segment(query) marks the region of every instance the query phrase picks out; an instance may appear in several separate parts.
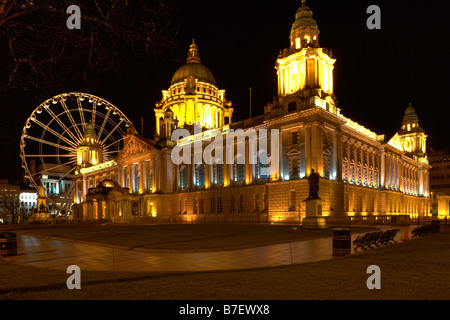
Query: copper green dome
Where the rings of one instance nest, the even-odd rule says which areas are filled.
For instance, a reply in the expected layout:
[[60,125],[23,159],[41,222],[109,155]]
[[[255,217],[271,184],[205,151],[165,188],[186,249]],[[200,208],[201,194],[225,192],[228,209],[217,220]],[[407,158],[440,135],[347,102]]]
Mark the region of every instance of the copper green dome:
[[306,4],[306,0],[302,1],[302,5],[298,10],[296,13],[296,20],[292,26],[292,30],[294,30],[303,27],[311,27],[317,29],[318,29],[318,26],[316,22],[313,18],[313,13],[311,9]]
[[86,126],[84,134],[84,137],[96,137],[96,133],[93,123],[92,125],[92,121],[90,121]]
[[418,121],[418,117],[417,115],[414,107],[412,107],[411,102],[405,112],[405,114],[403,118],[403,123],[411,123],[416,122]]
[[178,69],[175,73],[172,79],[171,85],[184,82],[186,78],[191,76],[195,78],[199,81],[205,82],[216,86],[216,81],[213,75],[209,69],[203,65],[201,63],[197,47],[194,41],[191,45],[188,56],[187,63]]

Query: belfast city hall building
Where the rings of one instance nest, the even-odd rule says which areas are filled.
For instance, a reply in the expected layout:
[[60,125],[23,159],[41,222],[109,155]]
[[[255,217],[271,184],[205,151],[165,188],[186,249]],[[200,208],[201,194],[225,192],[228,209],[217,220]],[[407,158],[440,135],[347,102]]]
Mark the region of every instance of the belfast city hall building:
[[[156,133],[153,139],[143,138],[131,127],[125,135],[123,148],[114,160],[103,161],[102,148],[96,140],[96,128],[90,124],[86,126],[83,143],[77,149],[78,160],[75,179],[74,221],[110,220],[116,222],[300,222],[305,216],[306,209],[304,200],[309,196],[308,176],[314,171],[319,174],[319,197],[323,200],[322,215],[330,219],[345,217],[372,217],[382,219],[395,216],[421,217],[430,214],[429,166],[426,151],[426,135],[412,106],[407,107],[403,119],[399,119],[399,129],[393,138],[377,134],[346,117],[337,106],[333,86],[333,69],[336,61],[329,50],[319,45],[319,30],[310,8],[303,2],[297,12],[290,34],[290,46],[280,52],[275,65],[278,78],[278,96],[264,107],[265,114],[234,123],[232,102],[227,101],[225,91],[219,88],[211,71],[201,63],[198,47],[195,42],[190,45],[187,62],[176,71],[169,88],[162,92],[162,99],[154,108],[156,119]],[[236,133],[228,146],[225,139],[208,139],[204,133],[209,131],[222,138],[231,132]],[[211,161],[204,161],[207,153],[224,155]],[[174,161],[175,149],[177,154],[187,161]],[[270,166],[262,159],[271,159]],[[189,133],[179,136],[176,132]]]

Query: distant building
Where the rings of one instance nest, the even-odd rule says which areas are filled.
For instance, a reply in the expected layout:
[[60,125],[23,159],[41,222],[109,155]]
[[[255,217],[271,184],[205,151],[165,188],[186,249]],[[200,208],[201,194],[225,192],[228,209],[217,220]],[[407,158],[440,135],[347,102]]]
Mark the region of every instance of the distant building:
[[16,185],[10,184],[7,179],[0,179],[0,223],[11,223],[13,215],[13,213],[18,214],[19,212],[19,203],[20,187]]
[[30,190],[20,190],[19,192],[20,210],[21,210],[23,214],[28,215],[32,214],[34,209],[37,209],[37,194],[36,190],[32,189],[28,189]]
[[432,167],[431,172],[431,178],[430,182],[431,192],[436,195],[450,195],[450,154],[448,150],[436,150],[430,149],[430,155],[429,160]]
[[47,163],[43,163],[38,168],[38,178],[44,189],[46,197],[48,198],[47,207],[51,214],[56,215],[60,214],[65,215],[71,211],[72,198],[71,196],[74,173],[71,167],[67,165],[60,165]]
[[436,214],[437,213],[440,217],[444,216],[448,216],[450,213],[450,154],[448,150],[436,150],[430,149],[430,165],[432,165],[431,174],[431,178],[432,208],[432,213]]

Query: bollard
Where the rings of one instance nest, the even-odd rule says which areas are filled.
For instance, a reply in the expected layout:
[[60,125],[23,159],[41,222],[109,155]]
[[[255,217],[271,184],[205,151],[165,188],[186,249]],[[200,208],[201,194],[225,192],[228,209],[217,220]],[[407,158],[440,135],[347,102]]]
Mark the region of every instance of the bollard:
[[1,233],[0,234],[0,252],[1,256],[16,256],[17,254],[17,241],[16,234],[11,232],[3,232]]
[[333,244],[333,256],[342,256],[347,255],[351,253],[351,237],[350,230],[348,229],[334,229]]

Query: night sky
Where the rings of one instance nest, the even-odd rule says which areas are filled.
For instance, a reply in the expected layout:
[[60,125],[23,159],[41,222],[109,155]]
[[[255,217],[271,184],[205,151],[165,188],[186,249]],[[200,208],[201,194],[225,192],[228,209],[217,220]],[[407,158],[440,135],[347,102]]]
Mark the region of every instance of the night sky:
[[[428,135],[428,144],[435,149],[449,148],[448,134],[449,118],[447,110],[449,106],[446,97],[450,87],[449,73],[450,69],[450,4],[448,0],[413,1],[397,0],[386,1],[344,0],[335,1],[307,0],[320,30],[320,46],[332,50],[335,58],[334,87],[343,115],[350,118],[378,134],[386,134],[389,138],[399,130],[405,110],[409,102],[415,107],[422,127]],[[119,77],[110,79],[109,90],[87,92],[101,97],[117,106],[140,128],[140,118],[144,117],[145,127],[144,136],[152,139],[154,128],[154,104],[162,98],[161,91],[169,88],[172,76],[179,67],[185,63],[189,46],[194,38],[198,46],[202,63],[210,69],[215,76],[219,89],[226,89],[226,99],[233,102],[235,112],[233,121],[238,121],[249,117],[249,87],[252,88],[253,115],[262,114],[266,103],[271,101],[277,93],[277,82],[275,64],[279,50],[289,47],[289,35],[297,10],[301,5],[301,0],[255,1],[178,1],[174,19],[180,23],[177,38],[177,48],[167,50],[165,56],[146,77],[124,82]],[[16,142],[9,150],[13,156],[3,158],[0,177],[19,180],[21,174],[19,152],[20,133],[29,114],[37,105],[24,110],[14,110],[16,121],[7,128],[2,129],[2,139]],[[382,30],[369,30],[366,26],[368,5],[377,4],[382,10]],[[21,97],[17,96],[17,105],[22,105]],[[64,92],[72,92],[76,88],[67,88]]]

